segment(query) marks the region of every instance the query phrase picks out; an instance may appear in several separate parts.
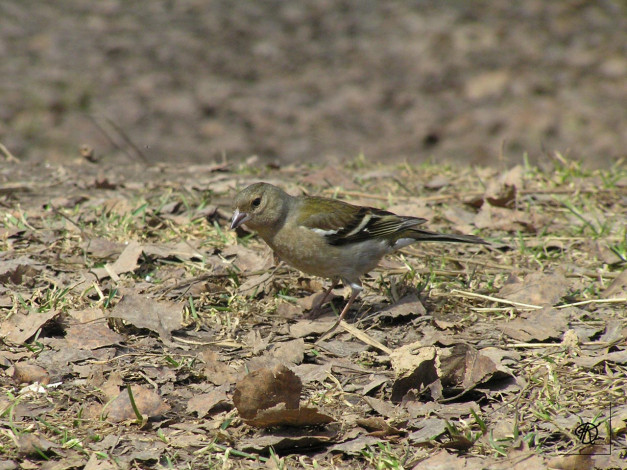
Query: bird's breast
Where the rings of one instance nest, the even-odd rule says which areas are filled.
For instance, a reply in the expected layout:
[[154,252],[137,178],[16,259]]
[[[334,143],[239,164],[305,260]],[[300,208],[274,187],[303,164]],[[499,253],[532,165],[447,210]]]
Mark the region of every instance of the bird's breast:
[[376,267],[383,256],[392,251],[387,243],[376,240],[368,240],[357,243],[334,246],[328,244],[321,235],[305,227],[299,227],[297,232],[287,232],[279,231],[275,237],[266,241],[278,256],[286,263],[308,274],[328,278],[343,278],[355,280]]

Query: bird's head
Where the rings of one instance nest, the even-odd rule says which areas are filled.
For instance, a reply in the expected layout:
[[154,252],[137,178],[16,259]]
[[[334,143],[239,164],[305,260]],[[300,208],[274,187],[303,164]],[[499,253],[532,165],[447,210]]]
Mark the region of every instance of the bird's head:
[[287,206],[291,197],[281,189],[273,185],[266,183],[256,183],[247,187],[238,193],[234,200],[234,211],[231,223],[231,229],[234,229],[245,223],[250,229],[262,232],[280,224],[285,217]]

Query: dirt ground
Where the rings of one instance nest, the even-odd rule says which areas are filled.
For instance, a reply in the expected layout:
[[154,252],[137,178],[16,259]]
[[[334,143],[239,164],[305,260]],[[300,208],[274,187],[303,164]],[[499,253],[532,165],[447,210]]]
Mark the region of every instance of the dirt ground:
[[[357,160],[347,165],[268,167],[264,164],[114,165],[79,160],[64,164],[4,161],[0,169],[0,469],[183,469],[248,468],[470,470],[619,469],[627,463],[627,270],[627,166],[591,171],[557,156],[547,170],[530,165],[504,170],[436,165],[379,165]],[[290,192],[325,195],[429,219],[428,228],[445,233],[474,233],[490,245],[427,243],[407,247],[365,278],[365,288],[343,324],[327,335],[346,299],[341,288],[315,321],[307,316],[329,281],[307,276],[276,262],[264,243],[247,231],[227,229],[236,190],[260,179],[276,183]]]
[[348,161],[363,153],[370,161],[449,161],[476,164],[521,162],[525,153],[535,162],[556,151],[594,167],[607,166],[624,155],[627,144],[627,5],[624,1],[534,0],[515,2],[416,1],[412,2],[336,1],[285,2],[271,1],[190,0],[185,2],[116,0],[44,2],[33,0],[3,0],[0,5],[0,140],[14,155],[33,160],[66,161],[85,143],[110,161],[129,160],[205,162],[224,156],[234,159],[257,155],[265,161],[296,162],[327,160]]

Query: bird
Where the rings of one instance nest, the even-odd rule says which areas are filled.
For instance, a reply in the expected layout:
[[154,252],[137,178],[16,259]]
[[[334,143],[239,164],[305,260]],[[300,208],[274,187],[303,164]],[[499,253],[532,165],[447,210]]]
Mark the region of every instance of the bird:
[[308,195],[292,196],[277,186],[262,181],[248,186],[236,195],[233,201],[234,211],[229,228],[233,230],[243,225],[257,233],[282,261],[307,274],[332,280],[331,285],[325,292],[318,307],[324,305],[331,293],[341,283],[351,288],[351,294],[333,329],[342,321],[362,290],[361,277],[376,267],[384,256],[416,242],[454,242],[489,245],[485,240],[473,235],[445,234],[429,231],[420,226],[428,221],[424,218],[397,215],[388,211],[372,207],[354,205],[340,200]]

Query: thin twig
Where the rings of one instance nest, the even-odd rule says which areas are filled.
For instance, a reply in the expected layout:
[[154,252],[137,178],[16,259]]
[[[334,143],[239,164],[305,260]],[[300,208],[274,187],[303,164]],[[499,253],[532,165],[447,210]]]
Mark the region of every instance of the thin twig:
[[617,298],[613,299],[594,299],[588,300],[567,304],[555,306],[556,309],[562,309],[564,308],[578,306],[590,304],[594,304],[617,303],[627,303],[627,298]]
[[136,154],[144,163],[149,164],[150,162],[149,160],[141,150],[128,136],[122,128],[118,126],[115,122],[105,116],[106,120],[109,124],[120,136],[135,152]]
[[544,307],[536,305],[522,303],[485,295],[453,289],[451,292],[453,294],[458,294],[458,296],[463,297],[480,298],[486,300],[504,304],[511,305],[518,307],[536,310]]
[[6,146],[1,143],[0,144],[0,151],[5,155],[6,161],[16,163],[20,162],[20,160],[11,153]]
[[317,343],[334,331],[339,325],[346,331],[352,335],[356,338],[367,344],[380,350],[389,356],[391,354],[392,350],[384,345],[378,341],[374,339],[361,330],[349,324],[343,320],[340,322],[335,324],[316,341]]

